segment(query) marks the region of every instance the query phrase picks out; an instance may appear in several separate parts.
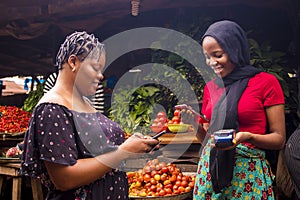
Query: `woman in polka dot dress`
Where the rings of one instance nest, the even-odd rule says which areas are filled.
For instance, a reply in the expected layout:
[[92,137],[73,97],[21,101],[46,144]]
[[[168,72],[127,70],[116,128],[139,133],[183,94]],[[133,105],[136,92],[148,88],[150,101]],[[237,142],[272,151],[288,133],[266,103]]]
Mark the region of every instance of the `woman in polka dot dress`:
[[126,173],[121,170],[122,162],[128,158],[148,151],[157,144],[158,140],[141,137],[143,135],[135,134],[124,142],[124,134],[118,125],[97,111],[85,97],[95,93],[99,82],[103,77],[102,73],[105,63],[105,54],[104,47],[93,34],[88,34],[84,32],[75,32],[66,38],[57,55],[56,62],[59,72],[55,86],[43,96],[34,111],[24,139],[24,151],[22,158],[20,173],[41,179],[48,191],[46,199],[57,199],[68,200],[95,199],[99,200],[106,199],[128,199],[128,185]]

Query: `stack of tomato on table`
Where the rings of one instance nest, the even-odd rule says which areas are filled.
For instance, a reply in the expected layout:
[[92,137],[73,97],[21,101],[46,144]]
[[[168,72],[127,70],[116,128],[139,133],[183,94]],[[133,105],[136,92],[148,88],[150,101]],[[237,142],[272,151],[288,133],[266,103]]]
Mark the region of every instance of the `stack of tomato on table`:
[[157,159],[153,159],[148,161],[145,166],[141,169],[133,172],[127,172],[127,174],[129,185],[129,196],[134,199],[136,197],[140,198],[143,197],[167,197],[170,199],[179,195],[184,195],[188,197],[192,195],[192,191],[195,183],[195,175],[189,175],[182,172],[181,169],[176,166],[176,164],[170,163],[161,162]]
[[157,133],[162,131],[165,130],[168,132],[182,132],[193,131],[193,126],[188,124],[185,124],[181,119],[179,115],[180,113],[180,109],[175,109],[173,113],[173,117],[170,119],[168,119],[166,113],[163,111],[158,112],[156,117],[153,121],[151,128],[154,133]]
[[0,106],[0,133],[10,134],[12,135],[16,133],[23,133],[27,130],[29,122],[31,115],[31,113],[23,110],[22,108],[19,108],[15,106]]

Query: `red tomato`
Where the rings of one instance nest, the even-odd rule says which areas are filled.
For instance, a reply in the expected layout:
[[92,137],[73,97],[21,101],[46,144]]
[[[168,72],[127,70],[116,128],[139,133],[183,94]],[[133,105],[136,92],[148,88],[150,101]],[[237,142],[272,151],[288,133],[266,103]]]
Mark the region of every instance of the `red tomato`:
[[182,181],[182,177],[179,173],[177,176],[177,180],[178,180]]
[[188,186],[188,182],[186,181],[182,181],[181,184],[182,187],[186,188]]
[[143,179],[145,182],[149,182],[151,178],[152,177],[148,174],[145,174],[143,178]]
[[156,185],[157,183],[157,182],[153,177],[152,179],[151,177],[150,182],[152,185]]
[[174,122],[180,123],[181,120],[180,119],[178,116],[173,116],[172,120],[174,124]]
[[164,189],[166,194],[172,194],[172,190],[170,188],[166,188]]
[[157,187],[155,186],[157,185],[151,185],[150,188],[151,191],[156,192]]
[[167,173],[169,171],[167,167],[162,167],[161,170],[162,173]]
[[177,178],[175,174],[171,176],[170,179],[171,182],[176,182]]
[[182,181],[186,181],[189,182],[189,176],[182,176]]
[[185,189],[183,186],[179,186],[178,189],[180,192],[181,193],[182,193],[186,190]]
[[161,189],[159,192],[159,196],[163,196],[167,194],[166,193],[165,190]]
[[181,181],[177,180],[175,183],[175,186],[176,184],[179,188],[181,185]]
[[162,111],[161,111],[157,113],[157,118],[164,117],[166,118],[166,113]]
[[188,187],[185,188],[185,192],[188,192],[192,190],[192,188],[188,186]]
[[161,117],[157,118],[159,122],[161,122],[163,125],[167,120],[167,118],[165,117]]
[[157,118],[153,120],[153,124],[157,124],[159,122],[158,118]]
[[174,112],[174,116],[178,116],[179,118],[180,110],[178,109],[177,108]]
[[167,180],[168,177],[167,174],[163,173],[161,176],[161,181],[163,181]]

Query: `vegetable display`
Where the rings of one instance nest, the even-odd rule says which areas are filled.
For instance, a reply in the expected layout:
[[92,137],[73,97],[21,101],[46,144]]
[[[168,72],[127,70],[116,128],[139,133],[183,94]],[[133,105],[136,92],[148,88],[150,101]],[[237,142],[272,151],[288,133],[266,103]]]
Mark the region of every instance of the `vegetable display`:
[[44,83],[39,83],[37,86],[36,90],[34,90],[30,91],[27,98],[25,99],[24,104],[22,108],[23,109],[26,111],[30,112],[34,112],[33,111],[39,101],[43,95],[44,94],[43,90],[44,86]]
[[190,192],[193,190],[195,182],[195,175],[184,175],[180,168],[178,168],[175,164],[171,163],[160,162],[158,159],[154,159],[148,161],[146,165],[141,169],[137,171],[131,172],[127,172],[127,174],[129,185],[129,197],[155,197],[170,196],[177,195]]
[[31,115],[31,113],[23,110],[22,108],[19,108],[15,106],[0,106],[0,132],[3,133],[16,133],[25,132],[27,129]]

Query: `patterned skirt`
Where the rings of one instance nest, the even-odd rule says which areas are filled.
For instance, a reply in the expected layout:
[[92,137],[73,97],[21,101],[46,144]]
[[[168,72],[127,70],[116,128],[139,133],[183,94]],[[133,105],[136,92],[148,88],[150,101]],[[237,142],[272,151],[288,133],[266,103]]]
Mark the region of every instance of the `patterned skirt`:
[[194,200],[205,200],[214,199],[219,200],[234,199],[253,200],[262,199],[271,200],[275,199],[272,184],[275,177],[272,173],[268,162],[265,158],[265,152],[261,150],[250,148],[244,145],[240,144],[236,147],[236,151],[234,167],[233,178],[230,185],[222,190],[221,193],[214,193],[212,186],[211,177],[209,171],[209,160],[211,145],[211,141],[209,141],[205,147],[204,147],[199,161],[194,190],[193,197]]

